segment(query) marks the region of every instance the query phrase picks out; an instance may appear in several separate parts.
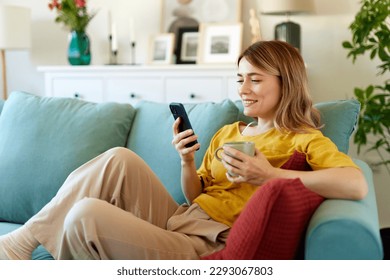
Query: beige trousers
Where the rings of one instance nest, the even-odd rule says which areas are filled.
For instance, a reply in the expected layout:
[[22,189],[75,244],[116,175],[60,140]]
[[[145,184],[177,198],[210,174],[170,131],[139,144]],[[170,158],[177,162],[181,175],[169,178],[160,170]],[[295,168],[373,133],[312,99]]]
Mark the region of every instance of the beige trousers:
[[26,224],[36,239],[57,259],[197,259],[223,248],[229,230],[228,226],[213,220],[196,204],[179,206],[169,194],[157,177],[142,159],[126,148],[114,148],[91,160],[70,174],[54,198],[39,212],[29,220]]

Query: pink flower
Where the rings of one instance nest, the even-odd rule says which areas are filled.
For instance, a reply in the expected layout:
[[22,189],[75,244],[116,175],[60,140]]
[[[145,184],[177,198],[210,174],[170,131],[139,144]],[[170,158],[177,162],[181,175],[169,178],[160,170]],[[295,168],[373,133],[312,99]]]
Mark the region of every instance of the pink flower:
[[94,17],[96,13],[89,14],[87,10],[87,0],[49,0],[48,6],[50,10],[54,10],[57,14],[56,19],[55,17],[55,22],[62,23],[71,30],[79,32],[84,32],[90,20]]
[[84,0],[75,0],[76,6],[79,8],[84,8],[86,5],[86,1]]
[[61,4],[57,1],[59,0],[53,0],[52,2],[48,4],[50,10],[52,10],[56,8],[60,10],[61,8]]

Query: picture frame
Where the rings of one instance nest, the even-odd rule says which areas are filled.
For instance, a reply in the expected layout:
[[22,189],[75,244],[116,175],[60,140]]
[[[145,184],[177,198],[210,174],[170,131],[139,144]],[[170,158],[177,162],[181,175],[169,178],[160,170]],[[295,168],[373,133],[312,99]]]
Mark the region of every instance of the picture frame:
[[178,31],[178,35],[176,47],[176,64],[195,64],[197,60],[198,54],[199,36],[198,27],[181,27]]
[[179,20],[181,19],[175,16],[180,9],[180,14],[187,9],[188,13],[186,17],[192,18],[201,23],[241,22],[242,4],[242,0],[192,0],[182,1],[181,5],[178,0],[161,0],[161,10],[160,25],[161,33],[168,33],[171,25],[175,20]]
[[243,27],[242,23],[233,23],[229,24],[201,24],[200,29],[200,35],[198,51],[198,63],[202,64],[215,63],[236,63],[238,56],[241,52],[242,46]]
[[150,38],[149,55],[149,63],[152,64],[171,64],[172,62],[174,46],[174,34],[172,33],[161,33]]

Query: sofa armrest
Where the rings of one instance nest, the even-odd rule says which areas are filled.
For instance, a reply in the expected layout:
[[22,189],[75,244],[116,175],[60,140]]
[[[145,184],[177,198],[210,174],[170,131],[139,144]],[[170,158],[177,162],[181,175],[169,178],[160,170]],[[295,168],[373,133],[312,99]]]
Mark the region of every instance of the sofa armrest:
[[305,259],[326,259],[330,260],[353,259],[362,259],[366,260],[373,259],[383,259],[383,249],[380,234],[378,219],[377,207],[372,172],[368,165],[364,162],[356,159],[355,162],[363,171],[369,187],[369,191],[367,196],[363,200],[357,201],[330,199],[324,201],[313,215],[307,229],[305,244]]

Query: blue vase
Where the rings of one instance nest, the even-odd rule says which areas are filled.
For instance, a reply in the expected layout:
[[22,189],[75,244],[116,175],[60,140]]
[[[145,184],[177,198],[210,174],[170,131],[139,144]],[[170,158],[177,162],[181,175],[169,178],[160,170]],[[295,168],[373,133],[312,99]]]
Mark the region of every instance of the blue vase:
[[69,40],[68,55],[68,60],[71,65],[89,65],[91,61],[90,45],[90,41],[86,33],[84,32],[71,31]]

